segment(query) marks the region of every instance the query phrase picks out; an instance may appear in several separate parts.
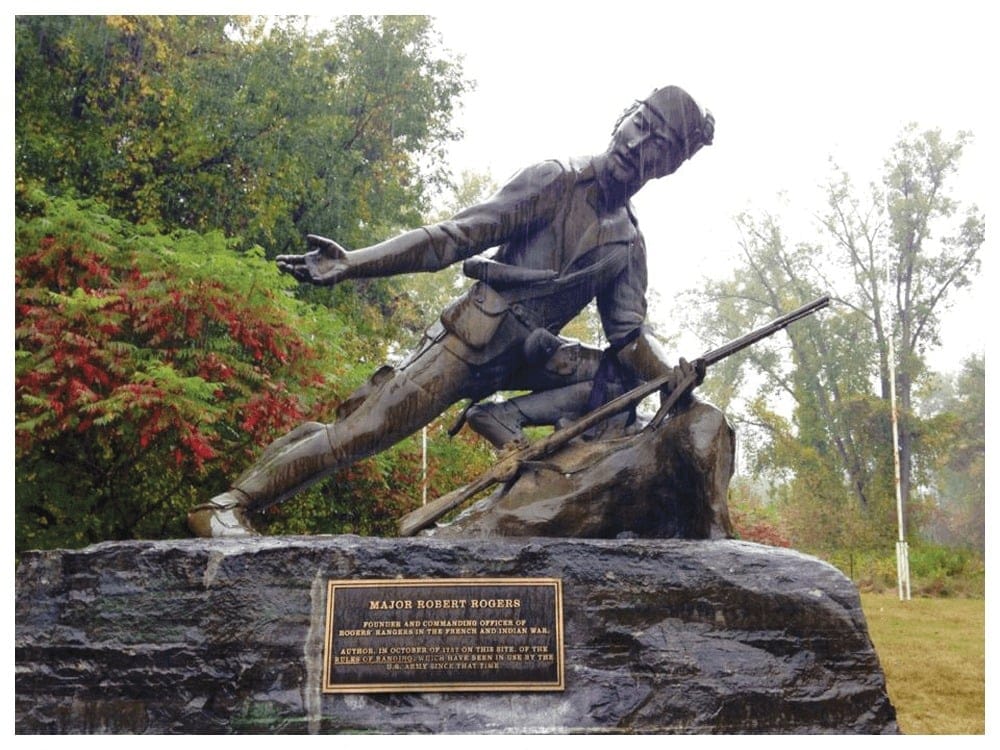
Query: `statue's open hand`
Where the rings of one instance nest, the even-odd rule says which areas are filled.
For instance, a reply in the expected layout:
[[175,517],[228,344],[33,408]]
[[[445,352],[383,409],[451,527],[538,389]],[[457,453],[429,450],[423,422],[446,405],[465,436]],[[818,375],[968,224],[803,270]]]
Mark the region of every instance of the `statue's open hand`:
[[316,235],[309,234],[307,240],[310,251],[301,255],[278,255],[276,260],[279,270],[293,275],[298,281],[331,286],[349,277],[351,265],[348,252],[335,241]]

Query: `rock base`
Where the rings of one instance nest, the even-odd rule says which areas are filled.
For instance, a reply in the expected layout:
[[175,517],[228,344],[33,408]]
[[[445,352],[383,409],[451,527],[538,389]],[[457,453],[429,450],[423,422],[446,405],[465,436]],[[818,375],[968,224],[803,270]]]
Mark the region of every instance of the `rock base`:
[[[27,554],[18,566],[15,611],[15,729],[20,733],[329,733],[896,733],[898,728],[854,586],[832,566],[795,552],[735,541],[518,539],[504,540],[382,539],[338,536],[110,543],[79,550]],[[320,691],[327,580],[399,578],[554,577],[563,580],[566,688],[560,692],[325,694]]]
[[657,429],[649,427],[629,436],[590,442],[576,440],[543,460],[524,465],[518,478],[475,504],[452,521],[423,533],[440,537],[468,537],[651,538],[716,539],[733,537],[727,503],[728,489],[735,461],[735,434],[724,414],[712,405],[693,399],[690,406],[669,418]]

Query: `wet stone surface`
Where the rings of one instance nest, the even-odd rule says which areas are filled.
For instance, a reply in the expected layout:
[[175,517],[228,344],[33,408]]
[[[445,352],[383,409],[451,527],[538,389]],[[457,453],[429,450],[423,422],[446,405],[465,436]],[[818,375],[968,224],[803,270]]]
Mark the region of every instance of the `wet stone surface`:
[[[17,568],[15,607],[15,730],[21,733],[189,733],[204,732],[559,733],[582,732],[694,733],[894,733],[899,730],[853,584],[831,566],[796,552],[735,541],[512,539],[384,539],[334,536],[107,543],[76,551],[39,552],[24,556]],[[321,692],[326,590],[329,579],[459,578],[557,578],[562,580],[566,675],[564,691],[331,694]]]
[[709,403],[695,401],[692,406],[671,417],[659,429],[645,429],[632,436],[589,442],[575,441],[541,461],[523,466],[517,480],[495,491],[453,519],[421,533],[438,537],[519,537],[720,539],[733,536],[726,502],[735,460],[735,435],[724,414]]

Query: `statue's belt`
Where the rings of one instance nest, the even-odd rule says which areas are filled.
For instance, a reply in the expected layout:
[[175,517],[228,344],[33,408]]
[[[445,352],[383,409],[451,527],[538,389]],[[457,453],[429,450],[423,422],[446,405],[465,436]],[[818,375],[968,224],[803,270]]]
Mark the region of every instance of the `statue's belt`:
[[538,269],[508,264],[479,255],[468,259],[463,264],[463,272],[465,276],[485,283],[498,290],[550,281],[557,277],[557,272],[550,269]]
[[[629,261],[631,243],[621,243],[608,252],[608,244],[597,248],[581,258],[581,262],[586,262],[588,255],[604,250],[604,257],[562,276],[558,276],[551,270],[531,269],[482,258],[471,259],[464,264],[463,270],[467,276],[479,280],[472,290],[443,312],[442,319],[446,328],[462,338],[468,345],[480,348],[490,342],[508,311],[530,330],[547,327],[551,322],[537,312],[531,301],[546,299],[564,299],[565,295],[585,293],[588,302],[603,285],[609,282],[625,269]],[[484,325],[482,320],[470,330],[471,320],[462,321],[457,319],[467,317],[470,305],[493,321],[493,325]]]
[[561,298],[567,294],[583,294],[585,287],[590,287],[585,293],[588,303],[598,289],[622,272],[629,261],[631,243],[621,243],[608,252],[608,245],[596,248],[579,260],[585,264],[588,256],[603,250],[605,256],[561,277],[554,271],[516,266],[477,256],[466,261],[462,269],[465,275],[480,282],[469,293],[478,308],[488,315],[498,315],[508,310],[531,330],[547,327],[547,322],[532,309],[530,301],[547,298]]

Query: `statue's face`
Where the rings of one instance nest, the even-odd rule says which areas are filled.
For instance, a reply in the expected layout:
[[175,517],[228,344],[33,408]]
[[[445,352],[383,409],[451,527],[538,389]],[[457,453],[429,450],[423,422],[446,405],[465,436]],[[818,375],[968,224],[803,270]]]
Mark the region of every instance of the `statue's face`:
[[683,150],[661,116],[653,109],[643,103],[619,125],[614,134],[608,150],[610,169],[615,178],[623,184],[639,187],[649,180],[672,174],[684,160]]

